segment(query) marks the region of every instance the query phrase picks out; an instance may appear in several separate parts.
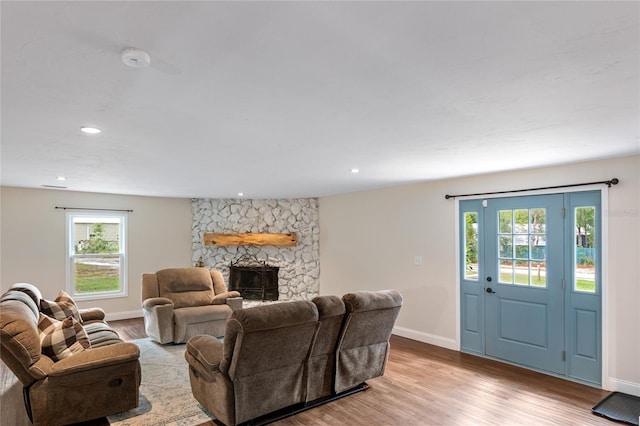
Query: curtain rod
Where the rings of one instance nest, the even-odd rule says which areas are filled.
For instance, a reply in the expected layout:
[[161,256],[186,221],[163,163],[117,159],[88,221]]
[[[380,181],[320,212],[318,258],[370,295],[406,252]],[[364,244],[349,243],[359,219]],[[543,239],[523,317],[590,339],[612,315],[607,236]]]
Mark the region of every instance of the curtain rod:
[[554,186],[542,187],[525,189],[502,191],[489,192],[469,194],[460,194],[452,195],[446,194],[444,199],[449,199],[459,197],[486,195],[502,194],[511,193],[524,192],[538,190],[542,190],[563,188],[584,186],[591,185],[601,184],[605,184],[610,187],[619,183],[619,179],[615,178],[606,181],[590,182],[586,183],[570,184]]
[[96,208],[92,208],[70,207],[66,207],[56,206],[55,209],[70,210],[76,210],[97,211],[101,211],[122,212],[133,212],[133,210],[129,209],[112,209]]

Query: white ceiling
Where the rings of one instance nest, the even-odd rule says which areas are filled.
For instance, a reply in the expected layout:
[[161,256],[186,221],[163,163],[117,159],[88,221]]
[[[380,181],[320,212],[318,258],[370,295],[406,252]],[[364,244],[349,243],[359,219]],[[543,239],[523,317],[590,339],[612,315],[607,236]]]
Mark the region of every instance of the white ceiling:
[[[246,198],[313,197],[437,179],[627,155],[639,153],[640,82],[640,2],[259,2],[113,1],[93,2],[1,1],[2,186],[65,185],[69,190],[159,196],[228,198],[244,191]],[[121,51],[129,46],[144,49],[151,55],[151,68],[130,69],[121,62]],[[85,124],[102,128],[100,135],[88,136],[78,130]],[[362,170],[357,176],[348,172],[354,166]]]

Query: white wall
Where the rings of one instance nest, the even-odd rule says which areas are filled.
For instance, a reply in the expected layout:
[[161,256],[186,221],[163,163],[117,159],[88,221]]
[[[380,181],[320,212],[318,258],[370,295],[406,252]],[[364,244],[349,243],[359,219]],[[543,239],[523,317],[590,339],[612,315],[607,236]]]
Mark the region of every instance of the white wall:
[[0,192],[0,228],[1,232],[0,253],[0,288],[4,293],[14,282],[29,282],[38,286],[45,298],[54,299],[60,289],[66,289],[65,227],[66,215],[64,210],[55,209],[56,206],[116,209],[130,209],[134,211],[128,214],[128,297],[93,301],[78,301],[80,307],[99,306],[107,312],[107,318],[114,319],[141,316],[141,274],[168,267],[191,267],[191,200],[88,193],[54,190],[1,187]]
[[[459,347],[457,328],[458,313],[455,233],[456,225],[455,200],[445,200],[444,195],[496,191],[606,180],[617,177],[621,183],[608,190],[608,246],[608,261],[605,331],[609,357],[604,368],[603,383],[606,387],[640,395],[640,276],[638,266],[640,258],[640,155],[621,158],[508,173],[492,174],[417,184],[372,191],[320,198],[320,294],[341,294],[354,290],[394,288],[404,295],[404,305],[398,318],[396,332],[407,337],[455,349]],[[424,257],[422,266],[413,265],[416,254]]]

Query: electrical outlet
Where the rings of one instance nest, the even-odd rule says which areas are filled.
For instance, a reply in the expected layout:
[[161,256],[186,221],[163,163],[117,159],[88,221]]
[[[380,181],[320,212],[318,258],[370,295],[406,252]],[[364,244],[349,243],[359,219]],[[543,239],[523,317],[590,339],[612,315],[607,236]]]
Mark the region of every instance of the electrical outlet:
[[414,265],[422,265],[423,263],[423,259],[421,255],[415,255],[414,258]]

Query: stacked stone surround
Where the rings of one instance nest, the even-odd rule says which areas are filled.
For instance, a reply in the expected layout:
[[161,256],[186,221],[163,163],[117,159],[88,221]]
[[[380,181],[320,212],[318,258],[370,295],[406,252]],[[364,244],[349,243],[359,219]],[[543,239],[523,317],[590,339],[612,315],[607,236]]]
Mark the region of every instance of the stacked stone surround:
[[[318,201],[315,197],[303,199],[196,199],[192,201],[192,214],[193,218],[192,233],[192,259],[194,264],[202,257],[205,267],[220,270],[228,284],[230,263],[246,254],[256,257],[258,261],[280,268],[278,274],[279,300],[309,300],[319,294],[319,236]],[[292,247],[266,246],[204,246],[204,233],[293,233],[297,233],[297,245]]]

